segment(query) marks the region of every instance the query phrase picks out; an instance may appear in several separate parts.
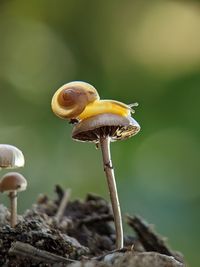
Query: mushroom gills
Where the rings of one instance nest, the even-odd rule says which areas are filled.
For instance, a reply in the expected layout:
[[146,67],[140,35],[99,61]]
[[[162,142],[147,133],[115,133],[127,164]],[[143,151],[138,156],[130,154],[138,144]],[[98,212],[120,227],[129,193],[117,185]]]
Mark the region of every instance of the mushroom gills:
[[91,142],[98,143],[99,141],[99,137],[102,136],[109,136],[111,140],[111,141],[122,140],[126,139],[138,133],[140,129],[140,127],[138,123],[131,117],[124,117],[116,114],[112,114],[108,113],[106,114],[101,114],[85,119],[81,121],[75,125],[74,126],[72,134],[72,138],[79,141],[86,142],[86,141]]

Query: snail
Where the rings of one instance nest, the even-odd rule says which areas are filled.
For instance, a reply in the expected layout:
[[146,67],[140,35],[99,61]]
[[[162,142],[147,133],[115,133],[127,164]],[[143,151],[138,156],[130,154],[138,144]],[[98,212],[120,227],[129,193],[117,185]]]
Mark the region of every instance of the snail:
[[52,103],[51,104],[53,112],[59,117],[65,119],[72,120],[82,120],[99,114],[108,113],[116,114],[124,116],[129,116],[132,111],[133,113],[132,107],[137,105],[137,103],[131,105],[127,105],[121,102],[113,100],[101,100],[97,91],[93,86],[85,82],[79,81],[74,81],[76,82],[71,82],[64,85],[59,88],[55,93],[52,99]]

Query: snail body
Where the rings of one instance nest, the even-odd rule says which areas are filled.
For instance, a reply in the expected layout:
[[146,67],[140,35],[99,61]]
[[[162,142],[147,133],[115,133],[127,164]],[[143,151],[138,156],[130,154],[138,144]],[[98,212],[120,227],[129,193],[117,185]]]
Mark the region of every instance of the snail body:
[[106,113],[110,113],[119,115],[124,116],[128,116],[130,115],[131,109],[129,106],[117,101],[111,100],[97,100],[99,101],[95,101],[87,105],[83,112],[78,116],[78,119],[82,120],[93,116]]
[[123,116],[129,116],[132,110],[130,106],[120,102],[112,100],[101,100],[96,89],[91,85],[87,83],[83,82],[75,81],[77,82],[71,82],[64,85],[57,90],[54,95],[52,99],[52,109],[55,114],[61,118],[70,120],[75,119],[82,120],[99,114],[108,113],[117,114]]

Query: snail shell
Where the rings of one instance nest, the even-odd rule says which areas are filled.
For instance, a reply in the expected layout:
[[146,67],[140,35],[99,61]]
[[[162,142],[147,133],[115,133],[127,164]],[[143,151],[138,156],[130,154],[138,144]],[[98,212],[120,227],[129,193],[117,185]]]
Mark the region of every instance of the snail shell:
[[77,81],[74,82],[71,82],[64,85],[57,90],[54,95],[52,99],[52,103],[51,104],[53,112],[59,117],[65,119],[74,119],[78,117],[84,110],[88,104],[100,99],[97,90],[91,85],[85,82]]

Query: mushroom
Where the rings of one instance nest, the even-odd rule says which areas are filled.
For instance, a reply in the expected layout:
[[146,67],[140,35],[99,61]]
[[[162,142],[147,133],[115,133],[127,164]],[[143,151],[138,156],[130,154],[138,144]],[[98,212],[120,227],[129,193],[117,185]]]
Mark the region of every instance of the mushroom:
[[0,192],[4,193],[4,192],[8,193],[9,199],[10,197],[11,216],[10,221],[11,227],[15,227],[15,226],[17,222],[17,192],[23,191],[26,190],[27,184],[27,182],[23,175],[19,174],[21,173],[13,172],[9,172],[3,176],[0,182]]
[[3,168],[7,168],[11,169],[14,168],[23,167],[25,162],[23,154],[17,147],[11,145],[5,144],[0,144],[0,169]]
[[[134,112],[131,107],[138,105],[136,104],[129,105],[113,100],[100,100],[96,89],[92,86],[84,82],[72,82],[62,86],[62,87],[57,90],[52,99],[52,109],[55,114],[61,118],[71,120],[72,123],[75,122],[72,134],[72,139],[84,142],[92,142],[101,148],[103,160],[104,170],[106,174],[110,195],[114,218],[116,233],[116,248],[119,249],[123,248],[123,231],[121,213],[117,190],[115,179],[114,171],[111,159],[110,146],[110,141],[113,141],[126,139],[138,133],[140,129],[139,125],[131,116],[131,112]],[[89,101],[85,101],[84,106],[80,113],[76,112],[72,113],[72,107],[78,109],[81,99],[84,98],[88,99],[87,94],[98,96]],[[82,93],[80,95],[80,89]],[[72,91],[73,93],[73,99],[72,96]]]
[[110,149],[110,141],[123,140],[128,138],[136,134],[140,129],[139,124],[131,117],[124,117],[116,114],[106,113],[94,116],[81,121],[74,126],[72,133],[72,138],[79,141],[87,142],[93,142],[99,145],[101,149],[102,153],[104,169],[107,179],[112,207],[114,216],[114,220],[116,232],[116,245],[117,249],[123,248],[123,233],[121,213],[116,184],[115,179],[114,169],[112,163]]

